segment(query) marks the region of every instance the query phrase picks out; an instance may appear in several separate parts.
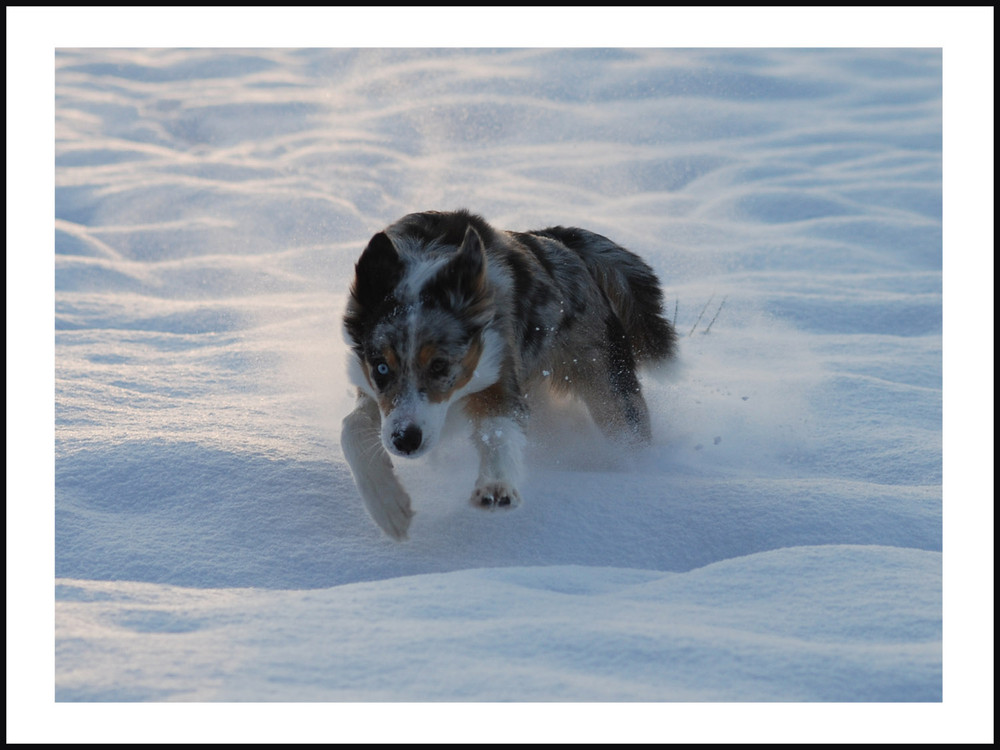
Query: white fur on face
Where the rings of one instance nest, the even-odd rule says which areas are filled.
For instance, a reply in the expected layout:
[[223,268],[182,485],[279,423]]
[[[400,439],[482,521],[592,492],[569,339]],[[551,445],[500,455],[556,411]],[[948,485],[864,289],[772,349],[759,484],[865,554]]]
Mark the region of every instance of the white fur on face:
[[[409,458],[416,458],[428,451],[437,444],[444,425],[451,402],[430,403],[411,386],[394,401],[391,410],[382,417],[381,440],[386,450],[392,454]],[[415,427],[420,430],[422,438],[419,448],[409,453],[404,453],[397,449],[393,441],[393,435],[404,432],[409,427]]]
[[[461,401],[464,397],[485,389],[496,383],[499,376],[502,349],[500,337],[495,331],[487,330],[484,334],[484,348],[471,379],[463,386],[454,392],[445,401],[431,402],[418,391],[413,383],[409,383],[393,402],[389,411],[382,416],[381,440],[386,450],[395,455],[415,458],[429,451],[439,440],[451,406]],[[404,432],[411,425],[421,431],[422,441],[418,449],[410,453],[401,453],[393,443],[393,435]],[[357,368],[359,375],[361,369],[359,364]]]
[[366,394],[377,400],[378,395],[376,390],[372,386],[368,379],[364,373],[364,366],[358,357],[352,354],[348,358],[347,367],[347,371],[349,382],[354,385]]

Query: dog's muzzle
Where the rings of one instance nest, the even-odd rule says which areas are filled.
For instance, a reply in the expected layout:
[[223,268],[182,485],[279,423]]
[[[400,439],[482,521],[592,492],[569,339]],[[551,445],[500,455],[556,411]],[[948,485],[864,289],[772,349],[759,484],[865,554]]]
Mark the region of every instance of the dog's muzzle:
[[421,429],[413,424],[409,424],[404,429],[394,431],[391,436],[392,445],[400,454],[409,455],[415,452],[420,448],[423,438]]

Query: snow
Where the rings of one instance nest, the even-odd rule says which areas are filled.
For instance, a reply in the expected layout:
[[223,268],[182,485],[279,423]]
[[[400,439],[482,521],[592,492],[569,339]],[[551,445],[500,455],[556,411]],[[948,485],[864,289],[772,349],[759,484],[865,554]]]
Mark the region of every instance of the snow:
[[[879,738],[868,721],[775,726],[772,704],[855,704],[891,704],[890,736],[939,737],[954,694],[992,731],[992,348],[969,428],[943,419],[943,339],[962,348],[971,332],[992,340],[992,193],[985,203],[991,237],[971,235],[990,263],[973,275],[986,292],[957,295],[980,315],[953,337],[942,321],[947,215],[942,208],[942,89],[949,91],[940,41],[874,47],[647,44],[636,48],[367,48],[353,44],[293,45],[87,48],[64,31],[55,51],[54,294],[39,313],[44,341],[54,312],[54,394],[54,459],[8,496],[8,593],[25,566],[10,551],[26,543],[12,523],[12,504],[34,504],[53,485],[54,509],[41,531],[52,555],[39,563],[46,611],[55,574],[54,695],[59,727],[20,729],[23,736],[134,738],[149,726],[88,724],[74,706],[210,702],[258,738],[274,735],[258,702],[421,703],[420,714],[439,716],[437,703],[543,703],[568,724],[516,724],[470,705],[474,726],[397,724],[363,708],[333,713],[345,733],[361,716],[365,741],[452,737],[576,739],[609,705],[639,703],[656,710],[650,736],[668,742],[693,721],[702,740]],[[340,420],[353,405],[339,320],[354,261],[371,234],[408,211],[461,206],[508,230],[575,224],[607,235],[647,258],[661,276],[681,338],[681,363],[673,372],[643,377],[655,429],[650,449],[626,455],[605,444],[576,403],[537,404],[530,432],[521,508],[486,514],[469,506],[476,454],[459,428],[427,458],[398,466],[417,511],[406,543],[386,539],[366,515],[339,447]],[[963,633],[968,621],[942,618],[943,591],[965,599],[971,586],[977,605],[979,689],[949,684],[943,623]],[[945,536],[943,477],[967,483],[948,499],[975,508],[972,543]],[[39,428],[20,413],[8,422],[8,473],[26,474],[20,452]],[[22,342],[8,240],[8,414],[21,399],[11,391],[12,341]],[[964,444],[950,461],[982,456],[975,474],[943,469],[943,444],[949,434]],[[630,716],[581,736],[627,742],[641,724]],[[954,589],[945,575],[971,547],[981,555]],[[168,720],[155,739],[207,736]],[[735,703],[736,723],[718,722],[704,708]],[[8,594],[8,716],[11,722],[12,605]],[[975,158],[992,170],[992,122]],[[298,719],[277,738],[292,741],[306,722]],[[53,417],[50,386],[38,412]]]

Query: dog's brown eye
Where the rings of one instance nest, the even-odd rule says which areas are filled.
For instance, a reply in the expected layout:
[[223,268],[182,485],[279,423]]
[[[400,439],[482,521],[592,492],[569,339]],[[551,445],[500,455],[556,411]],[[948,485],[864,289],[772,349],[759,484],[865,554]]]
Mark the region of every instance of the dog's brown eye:
[[430,364],[428,370],[431,376],[436,377],[441,377],[447,374],[449,370],[449,364],[447,360],[441,359],[435,359]]

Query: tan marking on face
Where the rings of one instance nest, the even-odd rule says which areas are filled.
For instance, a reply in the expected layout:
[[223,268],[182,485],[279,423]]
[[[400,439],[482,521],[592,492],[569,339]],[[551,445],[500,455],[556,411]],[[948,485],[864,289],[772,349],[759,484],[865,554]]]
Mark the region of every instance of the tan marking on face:
[[399,371],[399,363],[398,358],[394,350],[390,348],[383,349],[382,356],[392,371]]
[[423,370],[433,361],[437,352],[437,348],[432,344],[425,344],[420,349],[417,355],[416,362],[418,369]]
[[383,416],[388,416],[391,412],[395,402],[395,397],[388,394],[379,394],[377,401],[381,412]]
[[[390,387],[384,391],[379,389],[372,374],[374,368],[373,363],[366,361],[363,370],[365,376],[372,389],[377,395],[377,401],[383,415],[388,415],[392,409],[397,397],[400,378],[396,377]],[[382,358],[392,371],[398,373],[399,367],[399,360],[394,350],[386,347],[381,353]]]
[[377,393],[379,392],[375,385],[371,376],[371,368],[366,361],[361,369],[364,376],[372,392]]
[[450,400],[455,392],[467,385],[474,375],[484,348],[482,340],[478,339],[469,348],[466,353],[460,361],[461,371],[450,389],[445,392],[436,392],[429,394],[428,401],[436,404]]

